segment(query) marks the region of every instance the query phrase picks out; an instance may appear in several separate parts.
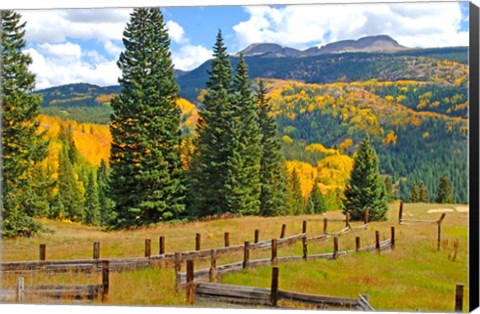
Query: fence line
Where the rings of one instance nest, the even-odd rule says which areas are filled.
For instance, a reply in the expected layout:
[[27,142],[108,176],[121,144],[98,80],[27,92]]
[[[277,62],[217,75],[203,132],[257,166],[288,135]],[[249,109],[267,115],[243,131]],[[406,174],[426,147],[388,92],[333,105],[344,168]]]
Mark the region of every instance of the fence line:
[[373,307],[369,304],[367,296],[359,295],[359,299],[337,297],[309,294],[280,290],[279,287],[279,271],[278,267],[272,267],[271,289],[243,286],[213,283],[195,282],[195,278],[192,273],[193,261],[189,261],[190,265],[189,280],[187,284],[190,288],[187,292],[187,300],[188,304],[193,305],[196,301],[230,303],[248,305],[252,305],[274,307],[282,307],[278,301],[285,301],[313,305],[317,307],[333,307],[347,309],[355,309],[365,311],[374,311]]

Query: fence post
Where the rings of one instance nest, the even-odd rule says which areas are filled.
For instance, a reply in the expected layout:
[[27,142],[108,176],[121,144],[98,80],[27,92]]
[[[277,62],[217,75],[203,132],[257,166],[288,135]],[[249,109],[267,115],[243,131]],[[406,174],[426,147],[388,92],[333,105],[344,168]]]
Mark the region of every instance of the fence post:
[[398,223],[401,224],[403,213],[403,201],[400,201],[399,210]]
[[280,238],[284,238],[285,237],[286,229],[286,224],[282,224],[281,235],[280,233]]
[[109,292],[109,262],[108,260],[104,260],[103,262],[102,260],[102,301],[104,301]]
[[437,245],[437,250],[440,251],[441,241],[441,226],[442,222],[446,215],[447,214],[443,213],[440,218],[437,222],[438,228]]
[[46,244],[40,244],[39,249],[39,260],[41,261],[45,261],[46,259]]
[[302,233],[306,234],[307,230],[307,222],[305,219],[302,224]]
[[159,239],[159,255],[161,255],[165,254],[165,238],[164,236],[160,236]]
[[181,284],[181,280],[179,272],[181,271],[181,253],[177,252],[175,252],[174,259],[174,265],[176,280],[176,293],[178,294],[179,289]]
[[258,243],[259,241],[259,229],[255,229],[254,238],[254,243]]
[[186,268],[187,274],[186,272],[187,280],[187,304],[192,305],[194,304],[195,300],[195,294],[194,273],[194,264],[193,260],[187,260],[187,270]]
[[145,257],[150,257],[151,255],[151,239],[145,239]]
[[334,237],[333,241],[334,240],[333,244],[334,242],[333,251],[333,259],[336,259],[338,254],[338,236],[334,236]]
[[216,260],[216,249],[212,249],[211,252],[211,262],[210,260],[211,267],[210,265],[209,280],[211,282],[215,282],[217,277]]
[[278,246],[277,239],[272,239],[271,242],[271,259],[272,265],[274,265],[276,264],[278,260],[277,255],[277,250]]
[[360,238],[358,235],[355,239],[355,250],[357,253],[360,249]]
[[229,247],[230,245],[230,239],[229,235],[230,236],[229,232],[225,232],[224,235],[224,245],[225,247]]
[[196,233],[195,242],[195,250],[198,251],[201,249],[201,235],[200,233]]
[[462,312],[463,310],[463,303],[464,285],[462,284],[458,284],[456,285],[455,302],[455,312]]
[[23,303],[24,299],[24,290],[25,292],[24,278],[22,277],[18,277],[18,280],[16,290],[16,296],[17,302],[22,303]]
[[349,223],[350,215],[349,213],[346,213],[346,222],[345,227],[350,227],[350,221]]
[[377,251],[377,253],[380,253],[380,236],[379,231],[375,231],[375,248]]
[[392,250],[394,249],[395,245],[395,227],[393,226],[391,226],[391,246]]
[[278,299],[278,283],[279,271],[278,267],[273,267],[272,270],[271,290],[271,305],[276,307],[278,303],[277,301]]
[[369,223],[369,209],[367,208],[364,213],[364,223],[365,225]]
[[244,256],[243,265],[242,265],[244,269],[248,267],[250,256],[250,244],[247,240],[244,244]]
[[324,234],[327,234],[328,220],[327,218],[324,218],[323,231]]
[[93,245],[93,259],[97,260],[100,259],[100,242],[94,242]]
[[306,236],[302,238],[303,257],[303,258],[306,262],[307,258],[308,252],[307,242],[307,238]]

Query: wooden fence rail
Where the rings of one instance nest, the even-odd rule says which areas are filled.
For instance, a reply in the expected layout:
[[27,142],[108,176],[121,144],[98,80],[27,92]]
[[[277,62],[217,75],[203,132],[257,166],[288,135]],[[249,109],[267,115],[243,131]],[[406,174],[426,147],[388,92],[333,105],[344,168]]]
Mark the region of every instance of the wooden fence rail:
[[[189,284],[194,286],[194,292],[195,296],[193,298],[196,302],[201,301],[210,303],[214,302],[240,304],[254,306],[279,307],[279,301],[285,301],[313,305],[317,307],[332,307],[346,309],[355,309],[365,311],[375,311],[368,301],[368,297],[359,294],[359,299],[337,297],[309,294],[280,290],[279,287],[279,270],[277,266],[272,268],[271,288],[260,288],[244,286],[201,282],[194,283],[194,277],[190,279]],[[189,294],[188,301],[193,300]]]
[[99,264],[101,265],[102,279],[102,284],[78,285],[37,285],[25,286],[23,277],[18,277],[18,282],[16,287],[8,287],[2,288],[2,292],[0,295],[0,302],[23,302],[27,297],[36,298],[71,299],[81,300],[86,299],[91,300],[98,299],[105,300],[109,292],[109,261],[101,261]]

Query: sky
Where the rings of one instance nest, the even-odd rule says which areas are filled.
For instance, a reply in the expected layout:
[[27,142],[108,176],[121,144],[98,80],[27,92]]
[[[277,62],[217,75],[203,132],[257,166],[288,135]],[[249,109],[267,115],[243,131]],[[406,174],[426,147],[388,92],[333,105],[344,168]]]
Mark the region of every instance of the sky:
[[[185,7],[173,7],[161,8],[171,41],[172,58],[176,69],[192,70],[211,58],[217,32],[221,28],[229,53],[235,53],[254,43],[274,43],[302,50],[314,46],[320,46],[336,41],[383,34],[389,35],[403,45],[409,47],[429,47],[468,46],[468,2],[418,3],[386,3],[346,4],[225,6]],[[121,73],[116,64],[119,55],[123,48],[122,35],[132,9],[128,8],[114,9],[96,9],[18,10],[26,23],[26,34],[27,46],[25,50],[34,60],[30,68],[37,76],[37,89],[77,82],[84,82],[105,86],[116,84]]]

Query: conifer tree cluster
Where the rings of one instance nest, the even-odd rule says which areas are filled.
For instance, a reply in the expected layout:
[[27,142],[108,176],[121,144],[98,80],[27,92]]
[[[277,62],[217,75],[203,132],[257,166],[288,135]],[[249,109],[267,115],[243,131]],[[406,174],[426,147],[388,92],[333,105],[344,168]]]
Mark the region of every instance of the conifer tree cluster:
[[189,203],[192,215],[199,216],[227,213],[233,213],[243,215],[274,215],[282,212],[283,200],[281,193],[283,187],[279,150],[280,146],[276,137],[276,123],[269,115],[270,109],[263,84],[257,94],[253,94],[246,63],[242,55],[233,73],[221,32],[219,30],[214,47],[214,58],[211,63],[207,85],[207,91],[197,127],[196,149],[192,157],[190,183]]

